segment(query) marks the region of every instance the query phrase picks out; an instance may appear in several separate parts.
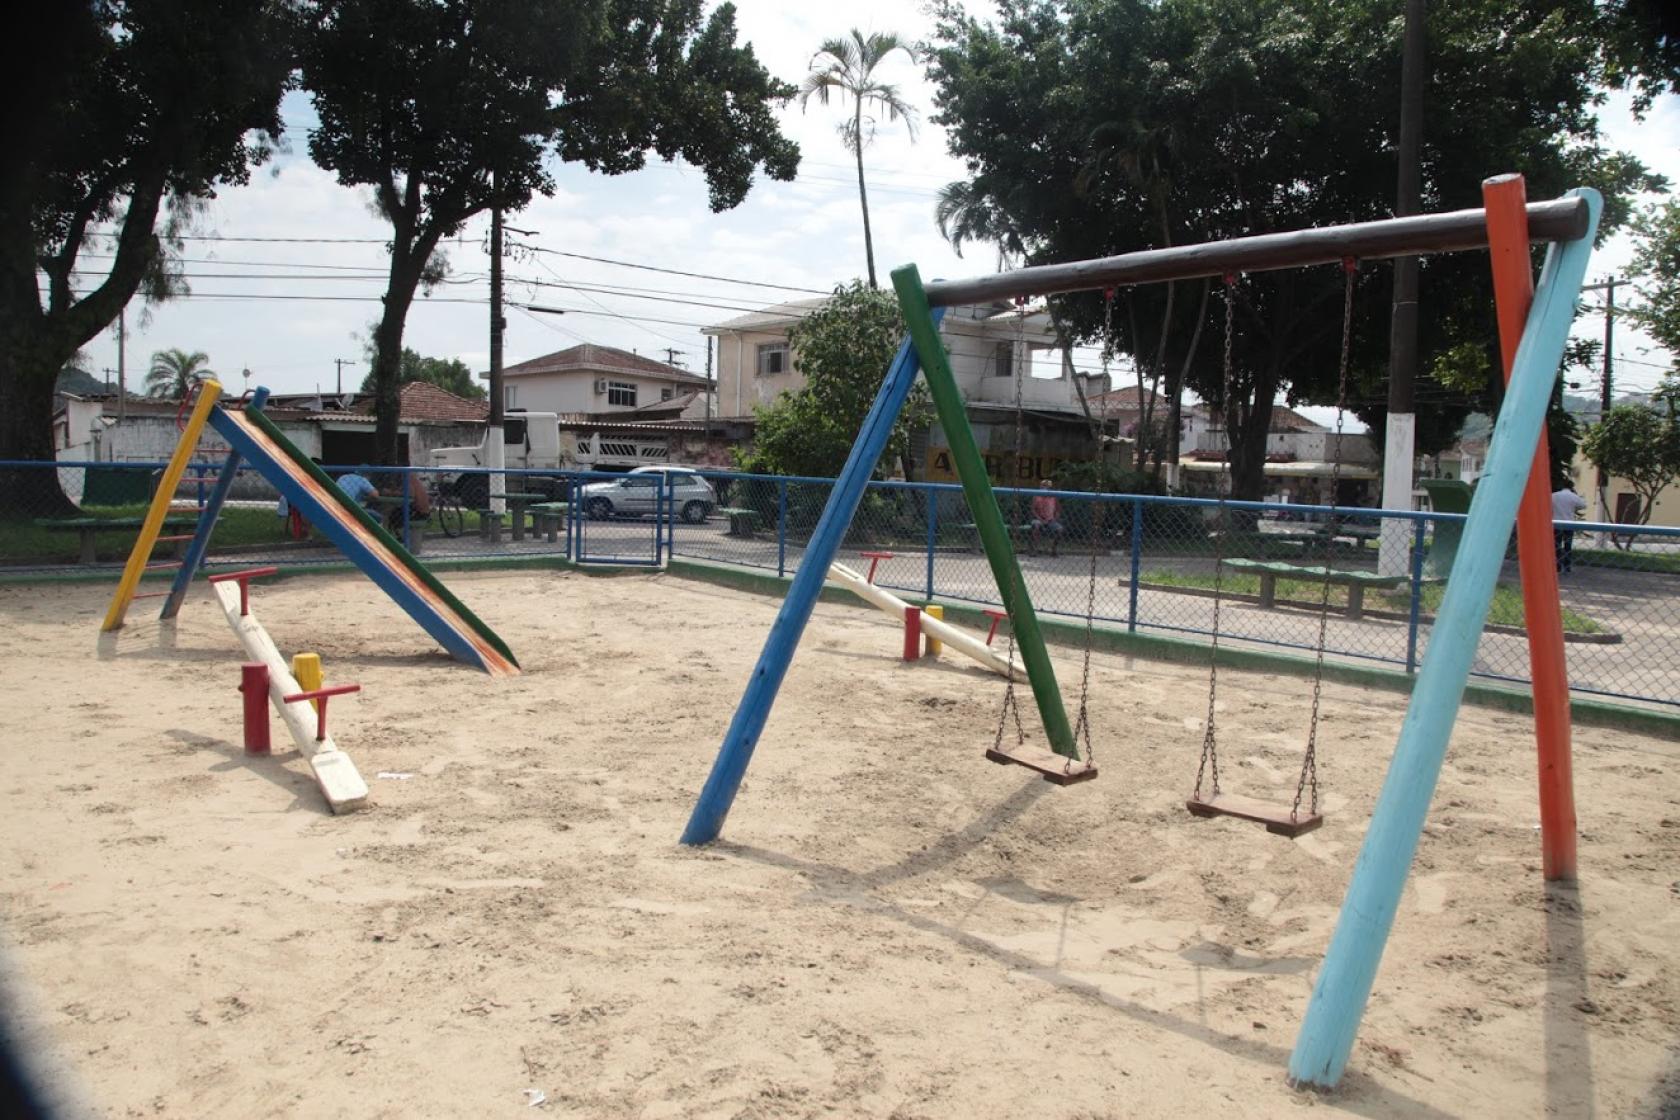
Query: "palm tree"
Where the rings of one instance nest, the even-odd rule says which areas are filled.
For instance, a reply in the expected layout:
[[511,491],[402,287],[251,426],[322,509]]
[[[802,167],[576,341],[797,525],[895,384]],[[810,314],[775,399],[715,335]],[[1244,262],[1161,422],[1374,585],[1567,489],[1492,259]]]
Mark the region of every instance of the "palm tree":
[[866,104],[884,112],[888,121],[904,120],[913,141],[915,136],[915,111],[900,95],[897,86],[879,81],[873,72],[891,52],[902,50],[914,60],[914,50],[893,33],[872,33],[866,37],[854,28],[849,37],[826,40],[812,59],[813,68],[801,87],[800,97],[802,109],[813,96],[826,106],[833,92],[854,101],[852,117],[838,128],[843,141],[856,158],[869,285],[877,288],[862,152],[873,137],[877,121],[864,113]]
[[188,353],[178,348],[153,352],[151,366],[145,378],[145,389],[148,396],[174,400],[185,399],[192,391],[195,381],[216,376],[208,367],[208,355],[201,351]]

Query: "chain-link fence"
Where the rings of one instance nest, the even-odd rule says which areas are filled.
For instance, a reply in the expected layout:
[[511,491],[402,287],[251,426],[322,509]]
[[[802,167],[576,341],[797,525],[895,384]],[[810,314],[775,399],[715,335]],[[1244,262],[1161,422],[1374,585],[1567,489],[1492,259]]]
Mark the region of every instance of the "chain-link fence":
[[[1328,657],[1415,670],[1425,650],[1464,519],[1461,515],[1407,514],[1146,496],[1000,489],[998,496],[1032,600],[1043,615],[1083,621],[1088,608],[1099,626],[1206,641],[1212,636],[1217,602],[1220,643],[1312,655],[1318,646],[1320,604],[1327,599],[1323,643]],[[547,557],[599,563],[655,565],[671,554],[792,576],[829,498],[832,480],[703,472],[606,473],[507,471],[502,514],[490,513],[488,472],[328,467],[331,476],[361,469],[379,491],[363,504],[426,561]],[[1570,679],[1577,692],[1680,706],[1680,529],[1573,523],[1558,536],[1559,577]],[[11,512],[0,526],[0,574],[122,564],[164,465],[160,463],[0,464]],[[882,482],[870,485],[845,538],[840,559],[909,599],[999,606],[995,581],[962,490],[957,485]],[[341,563],[338,551],[284,507],[274,489],[254,471],[242,471],[217,522],[206,565]],[[1480,677],[1524,683],[1529,665],[1515,545],[1509,548],[1473,670]],[[188,533],[221,465],[196,464],[179,490],[170,535]]]

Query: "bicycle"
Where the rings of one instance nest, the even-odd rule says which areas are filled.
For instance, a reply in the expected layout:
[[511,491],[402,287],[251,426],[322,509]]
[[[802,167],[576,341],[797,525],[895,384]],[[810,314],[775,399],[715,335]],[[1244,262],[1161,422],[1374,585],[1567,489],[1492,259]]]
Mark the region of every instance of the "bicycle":
[[428,483],[428,491],[432,515],[446,536],[451,539],[460,537],[465,528],[465,512],[457,488],[453,483]]

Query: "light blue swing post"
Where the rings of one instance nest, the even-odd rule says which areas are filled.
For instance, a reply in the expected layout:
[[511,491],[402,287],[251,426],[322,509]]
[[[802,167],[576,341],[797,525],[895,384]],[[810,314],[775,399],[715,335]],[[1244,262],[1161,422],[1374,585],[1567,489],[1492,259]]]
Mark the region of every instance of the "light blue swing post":
[[1586,231],[1576,240],[1551,245],[1516,356],[1510,384],[1492,435],[1485,473],[1481,476],[1388,773],[1354,869],[1352,880],[1289,1064],[1289,1081],[1299,1087],[1334,1088],[1344,1072],[1406,881],[1436,784],[1511,533],[1575,312],[1602,206],[1597,191],[1582,188],[1569,194],[1585,200],[1589,214]]
[[[831,565],[883,451],[919,369],[917,353],[908,336],[898,350],[810,540],[680,842],[689,846],[709,843],[719,835],[800,638],[808,622]],[[933,312],[935,325],[945,312],[942,308]]]

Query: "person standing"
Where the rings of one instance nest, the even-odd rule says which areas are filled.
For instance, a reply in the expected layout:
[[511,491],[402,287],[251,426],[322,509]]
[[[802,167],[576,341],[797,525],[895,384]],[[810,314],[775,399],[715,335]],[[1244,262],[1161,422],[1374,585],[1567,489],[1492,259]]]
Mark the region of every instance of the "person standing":
[[1586,501],[1573,490],[1571,479],[1565,478],[1560,488],[1552,494],[1551,501],[1554,524],[1555,567],[1559,574],[1570,573],[1572,569],[1574,529],[1562,527],[1565,523],[1576,520],[1587,507]]
[[[1048,533],[1051,538],[1051,557],[1058,554],[1059,540],[1065,529],[1059,519],[1059,501],[1053,494],[1041,493],[1033,498],[1031,503],[1030,552],[1036,554],[1041,534]],[[1040,482],[1040,490],[1052,489],[1053,480],[1046,478]]]

